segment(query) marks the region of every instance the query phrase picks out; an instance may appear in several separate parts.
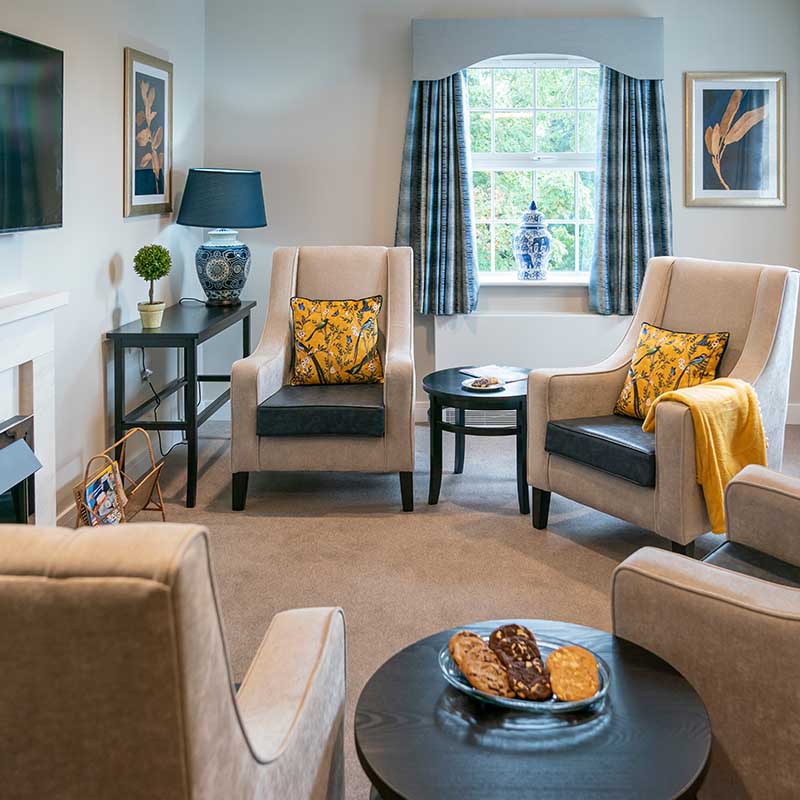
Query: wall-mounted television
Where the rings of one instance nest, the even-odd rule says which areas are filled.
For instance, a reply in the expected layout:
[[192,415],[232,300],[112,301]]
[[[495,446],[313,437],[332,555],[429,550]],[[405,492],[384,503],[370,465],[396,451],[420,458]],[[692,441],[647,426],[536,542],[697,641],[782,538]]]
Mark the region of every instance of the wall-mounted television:
[[62,226],[63,145],[63,52],[53,48],[0,31],[0,233]]

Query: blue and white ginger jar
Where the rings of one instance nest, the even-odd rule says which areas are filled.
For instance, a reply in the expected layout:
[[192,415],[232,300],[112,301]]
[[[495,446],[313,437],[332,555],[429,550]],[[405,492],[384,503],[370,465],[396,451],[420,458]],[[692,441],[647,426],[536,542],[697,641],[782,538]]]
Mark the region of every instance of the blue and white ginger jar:
[[547,229],[547,223],[542,212],[538,211],[535,201],[532,201],[528,210],[522,216],[521,222],[512,240],[513,253],[518,267],[518,279],[523,280],[545,280],[547,277],[551,246],[551,235]]

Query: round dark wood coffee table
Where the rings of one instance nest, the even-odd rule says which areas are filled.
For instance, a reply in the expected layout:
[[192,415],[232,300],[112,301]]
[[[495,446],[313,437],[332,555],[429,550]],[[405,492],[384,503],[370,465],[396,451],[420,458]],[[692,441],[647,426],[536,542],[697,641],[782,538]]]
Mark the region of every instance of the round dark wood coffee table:
[[[690,684],[665,661],[637,645],[604,632],[572,624],[542,620],[522,621],[538,635],[576,642],[591,649],[607,662],[611,676],[610,690],[602,708],[564,715],[541,715],[507,710],[471,698],[448,685],[438,668],[437,654],[455,630],[441,632],[411,645],[388,660],[370,679],[359,697],[355,717],[355,740],[359,760],[374,788],[373,796],[389,800],[487,800],[491,798],[649,798],[693,798],[704,774],[711,746],[711,728],[705,706]],[[505,621],[481,624],[500,625]]]
[[[423,377],[423,387],[430,399],[429,417],[430,429],[430,471],[429,504],[434,505],[438,503],[442,477],[442,431],[455,433],[455,455],[454,474],[461,474],[464,468],[466,435],[493,436],[515,435],[517,439],[516,457],[517,489],[520,514],[529,514],[529,492],[527,482],[527,379],[506,384],[500,391],[482,393],[463,389],[462,382],[469,377],[456,368],[435,371]],[[487,411],[500,410],[512,410],[516,412],[515,424],[502,426],[465,426],[465,413],[466,409]],[[442,421],[442,411],[446,406],[456,409],[456,424]]]

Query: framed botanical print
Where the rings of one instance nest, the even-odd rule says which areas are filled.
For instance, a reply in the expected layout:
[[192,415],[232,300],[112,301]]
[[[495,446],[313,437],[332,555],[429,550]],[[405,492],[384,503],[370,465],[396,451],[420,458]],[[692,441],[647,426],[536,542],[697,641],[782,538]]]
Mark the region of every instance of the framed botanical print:
[[685,201],[687,206],[785,206],[785,73],[749,72],[695,72],[685,74]]
[[172,209],[172,85],[173,64],[130,48],[124,50],[124,216],[171,213]]

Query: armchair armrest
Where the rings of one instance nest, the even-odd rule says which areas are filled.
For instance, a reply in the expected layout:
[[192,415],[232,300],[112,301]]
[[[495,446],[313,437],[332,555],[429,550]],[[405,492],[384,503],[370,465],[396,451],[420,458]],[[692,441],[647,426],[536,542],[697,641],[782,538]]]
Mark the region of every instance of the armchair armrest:
[[631,354],[622,345],[613,355],[601,363],[588,367],[565,369],[540,369],[532,371],[528,377],[527,405],[528,445],[528,484],[543,490],[549,490],[547,471],[548,455],[545,449],[547,425],[549,420],[611,415],[630,363]]
[[760,466],[752,465],[745,468],[730,481],[725,491],[725,499],[728,539],[749,546],[774,557],[800,567],[800,480],[770,470]]
[[[784,724],[800,712],[800,697],[796,689],[796,664],[800,658],[800,592],[647,546],[625,560],[614,572],[612,590],[612,613],[615,634],[632,641],[659,655],[684,675],[699,693],[710,715],[715,740],[704,789],[710,797],[736,797],[792,796],[800,776],[796,755],[800,746],[800,727]],[[742,703],[755,702],[756,713],[743,712]],[[757,687],[769,687],[767,692],[752,700]]]
[[258,470],[258,439],[256,431],[256,411],[259,404],[281,388],[288,364],[288,349],[271,347],[267,349],[258,349],[248,357],[237,361],[233,365],[231,375],[231,450],[232,472],[249,471]]
[[329,784],[331,774],[341,770],[343,753],[342,733],[345,697],[345,627],[343,614],[340,608],[307,608],[281,612],[274,617],[239,690],[237,701],[245,733],[252,753],[258,763],[265,765],[270,777],[260,785],[269,784],[268,797],[315,797],[314,789]]

